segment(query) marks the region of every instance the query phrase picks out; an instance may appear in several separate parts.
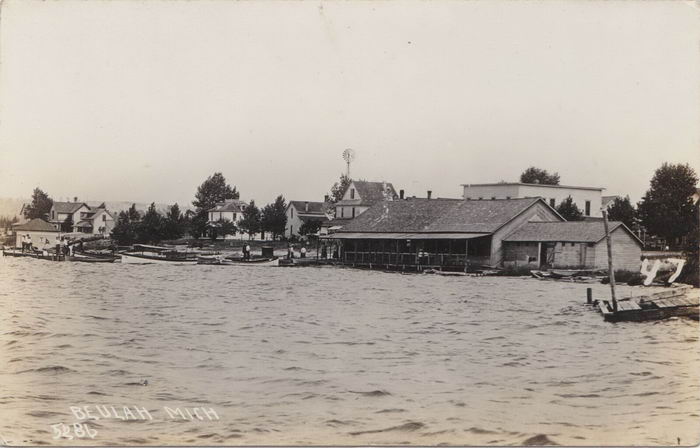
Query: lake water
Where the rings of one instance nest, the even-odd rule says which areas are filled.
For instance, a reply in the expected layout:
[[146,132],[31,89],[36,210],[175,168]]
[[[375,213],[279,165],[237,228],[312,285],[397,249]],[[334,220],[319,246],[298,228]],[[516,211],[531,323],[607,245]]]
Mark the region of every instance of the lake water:
[[[584,303],[586,285],[515,278],[407,275],[336,268],[284,268],[56,263],[0,257],[0,443],[20,445],[171,444],[417,444],[519,444],[532,437],[562,444],[672,445],[700,443],[700,355],[697,322],[682,318],[650,323],[607,323]],[[101,419],[87,421],[88,436],[76,437],[72,406],[90,410]],[[152,418],[130,418],[123,407],[146,409]],[[592,285],[596,297],[610,297],[606,285]],[[201,420],[184,409],[208,409]],[[98,408],[116,410],[116,416],[101,417]],[[67,427],[72,438],[53,438]],[[167,412],[179,409],[183,413],[172,416]],[[621,287],[624,296],[631,288]]]

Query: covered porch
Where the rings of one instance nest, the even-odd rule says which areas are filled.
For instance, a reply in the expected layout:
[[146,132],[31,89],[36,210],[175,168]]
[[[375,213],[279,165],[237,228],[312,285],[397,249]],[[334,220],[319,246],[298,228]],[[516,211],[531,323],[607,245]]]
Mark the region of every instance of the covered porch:
[[347,265],[361,267],[406,270],[421,270],[430,269],[456,271],[476,270],[491,263],[491,234],[458,233],[337,233],[321,238],[339,246],[339,261]]

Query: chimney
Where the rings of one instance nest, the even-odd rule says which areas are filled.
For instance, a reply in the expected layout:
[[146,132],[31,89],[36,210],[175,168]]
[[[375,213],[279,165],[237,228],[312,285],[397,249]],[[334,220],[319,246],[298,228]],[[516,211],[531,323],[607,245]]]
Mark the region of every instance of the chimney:
[[429,189],[427,192],[427,199],[431,199],[432,193],[431,189],[430,191]]
[[77,196],[73,198],[75,200],[72,202],[78,202],[78,197]]
[[404,191],[402,188],[399,192],[399,195],[400,199],[404,199]]
[[309,204],[307,200],[305,203],[305,212],[308,212],[309,210]]

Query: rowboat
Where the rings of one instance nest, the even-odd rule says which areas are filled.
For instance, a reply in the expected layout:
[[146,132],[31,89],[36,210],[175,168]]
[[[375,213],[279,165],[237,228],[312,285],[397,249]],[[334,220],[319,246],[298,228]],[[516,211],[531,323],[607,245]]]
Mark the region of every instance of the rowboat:
[[219,264],[224,265],[247,266],[279,266],[279,259],[276,257],[266,257],[246,259],[242,258],[231,258],[224,258]]
[[139,244],[134,246],[131,250],[120,253],[122,263],[131,264],[169,264],[192,265],[197,264],[197,260],[196,255],[192,253],[182,252],[176,250],[172,248]]
[[118,257],[107,255],[96,255],[76,252],[73,256],[68,256],[68,261],[76,262],[99,263],[112,263],[116,261]]

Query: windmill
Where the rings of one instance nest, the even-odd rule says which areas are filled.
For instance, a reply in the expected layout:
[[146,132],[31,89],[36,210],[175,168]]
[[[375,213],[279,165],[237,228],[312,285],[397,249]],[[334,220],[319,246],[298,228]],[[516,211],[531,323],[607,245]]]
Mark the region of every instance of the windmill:
[[350,165],[353,160],[354,162],[355,156],[355,152],[353,149],[349,148],[344,150],[342,156],[345,161],[347,165],[347,168],[346,175],[349,179],[350,175]]

